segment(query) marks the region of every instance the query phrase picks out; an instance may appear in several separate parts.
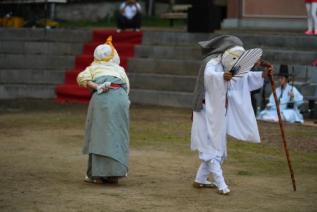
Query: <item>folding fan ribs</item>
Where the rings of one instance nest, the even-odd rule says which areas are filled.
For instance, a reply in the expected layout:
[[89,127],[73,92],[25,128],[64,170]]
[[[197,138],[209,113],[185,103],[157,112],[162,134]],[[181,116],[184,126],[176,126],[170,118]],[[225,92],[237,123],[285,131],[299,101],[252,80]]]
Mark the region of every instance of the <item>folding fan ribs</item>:
[[61,103],[66,102],[76,102],[87,103],[91,97],[91,93],[85,88],[79,87],[76,82],[76,78],[79,72],[83,71],[93,60],[93,53],[95,48],[99,45],[104,43],[109,35],[112,35],[113,39],[113,43],[120,57],[121,64],[127,71],[127,63],[128,59],[134,56],[134,46],[141,43],[142,39],[142,32],[126,32],[118,33],[114,31],[108,30],[95,30],[93,33],[93,38],[91,42],[84,44],[82,55],[76,56],[75,63],[75,67],[65,72],[65,77],[64,84],[58,85],[55,89],[57,101]]
[[234,65],[232,69],[233,75],[234,77],[238,77],[249,72],[254,65],[261,57],[263,53],[262,49],[258,48],[254,48],[256,49],[251,49],[246,51],[242,54]]

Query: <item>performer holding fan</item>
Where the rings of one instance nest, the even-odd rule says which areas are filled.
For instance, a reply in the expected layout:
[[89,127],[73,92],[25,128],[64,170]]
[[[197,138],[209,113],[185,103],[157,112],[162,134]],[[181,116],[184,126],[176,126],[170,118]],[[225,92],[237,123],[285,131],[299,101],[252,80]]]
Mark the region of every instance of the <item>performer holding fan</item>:
[[[250,72],[250,70],[263,54],[261,49],[244,50],[242,41],[237,37],[229,35],[220,35],[208,41],[199,42],[204,58],[198,76],[194,93],[193,116],[193,120],[191,134],[191,149],[198,151],[201,164],[196,175],[196,178],[193,184],[195,188],[209,188],[216,187],[219,194],[229,194],[230,190],[224,179],[221,166],[222,163],[227,156],[227,134],[241,140],[255,143],[259,143],[260,139],[256,120],[253,112],[250,95],[250,91],[260,88],[263,84],[263,78],[272,74],[272,67],[266,68],[264,72]],[[211,172],[213,176],[213,182],[208,181],[208,176]]]

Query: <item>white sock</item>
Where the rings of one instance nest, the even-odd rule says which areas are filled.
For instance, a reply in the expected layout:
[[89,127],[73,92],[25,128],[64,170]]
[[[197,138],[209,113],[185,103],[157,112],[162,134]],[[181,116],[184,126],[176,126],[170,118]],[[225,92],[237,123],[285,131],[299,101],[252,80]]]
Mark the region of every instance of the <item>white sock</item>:
[[224,179],[222,170],[221,166],[220,161],[216,159],[212,159],[211,161],[210,159],[208,166],[209,164],[209,170],[212,174],[213,176],[214,182],[220,191],[221,190],[228,188],[227,184],[226,184]]
[[200,183],[205,183],[207,182],[208,174],[209,176],[209,171],[208,162],[202,161],[201,162],[200,167],[199,167],[196,175],[195,182]]

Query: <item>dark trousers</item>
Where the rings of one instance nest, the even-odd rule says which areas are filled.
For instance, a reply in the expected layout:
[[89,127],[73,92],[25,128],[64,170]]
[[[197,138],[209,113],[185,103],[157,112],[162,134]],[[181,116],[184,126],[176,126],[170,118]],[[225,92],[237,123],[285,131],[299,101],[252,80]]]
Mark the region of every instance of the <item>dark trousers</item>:
[[260,89],[255,90],[251,91],[251,101],[253,109],[255,115],[257,115],[257,105],[258,107],[257,103],[256,94],[260,92]]
[[120,29],[124,30],[128,28],[139,29],[141,26],[141,15],[142,14],[138,13],[131,19],[128,19],[124,16],[120,14],[118,16],[117,24],[117,28]]

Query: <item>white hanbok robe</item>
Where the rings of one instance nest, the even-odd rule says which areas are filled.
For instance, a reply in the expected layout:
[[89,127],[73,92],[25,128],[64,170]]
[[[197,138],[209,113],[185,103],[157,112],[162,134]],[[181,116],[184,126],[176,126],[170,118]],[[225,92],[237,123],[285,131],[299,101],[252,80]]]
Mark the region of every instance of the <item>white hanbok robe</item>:
[[[303,97],[299,91],[294,87],[288,84],[287,83],[284,89],[283,88],[282,97],[281,94],[281,87],[276,88],[276,94],[279,99],[280,105],[280,109],[283,120],[291,123],[300,122],[298,123],[303,123],[304,121],[303,117],[298,108],[303,102]],[[278,116],[276,111],[276,107],[273,94],[272,93],[269,99],[269,103],[267,105],[267,109],[261,111],[258,117],[259,120],[274,121],[278,122]],[[294,96],[293,100],[294,104],[294,108],[287,108],[287,103],[291,102],[291,97],[288,93],[293,92]]]
[[[227,154],[227,141],[226,136],[227,134],[240,140],[259,143],[260,139],[256,119],[253,111],[251,102],[250,91],[255,90],[263,86],[262,72],[250,72],[241,77],[234,78],[228,82],[223,79],[224,70],[219,57],[210,60],[206,66],[204,74],[205,96],[205,103],[202,110],[198,112],[194,111],[191,135],[191,150],[198,150],[200,160],[207,161],[216,158],[222,160],[226,158]],[[227,93],[228,103],[227,108],[225,107],[226,95]]]

